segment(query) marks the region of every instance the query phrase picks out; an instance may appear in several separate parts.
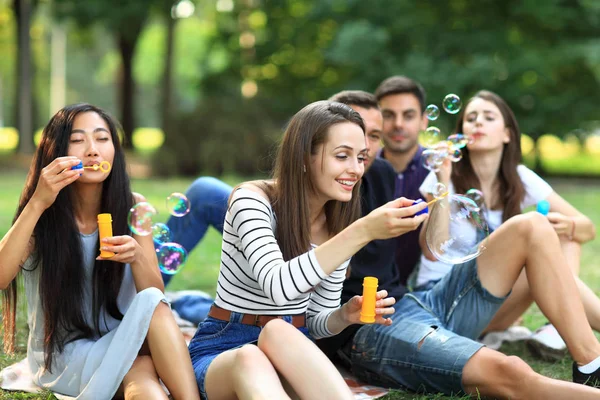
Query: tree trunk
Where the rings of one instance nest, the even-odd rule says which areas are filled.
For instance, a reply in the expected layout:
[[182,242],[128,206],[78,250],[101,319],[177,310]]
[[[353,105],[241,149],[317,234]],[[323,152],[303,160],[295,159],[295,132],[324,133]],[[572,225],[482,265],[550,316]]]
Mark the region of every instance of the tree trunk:
[[32,122],[33,124],[32,69],[30,49],[30,33],[31,5],[31,0],[14,0],[14,8],[16,16],[17,26],[18,55],[17,70],[18,79],[17,88],[17,126],[20,138],[19,143],[19,152],[28,155],[34,153]]
[[132,140],[132,134],[135,127],[135,109],[134,105],[135,89],[135,84],[133,76],[133,58],[135,47],[139,33],[129,36],[119,33],[118,38],[118,45],[121,56],[122,63],[121,76],[121,83],[119,93],[119,104],[121,112],[121,123],[123,130],[124,140],[123,144],[126,149],[133,149]]
[[161,120],[163,132],[167,135],[170,133],[170,124],[172,105],[172,68],[174,49],[174,38],[176,21],[169,13],[167,16],[167,26],[166,49],[165,64],[162,79]]

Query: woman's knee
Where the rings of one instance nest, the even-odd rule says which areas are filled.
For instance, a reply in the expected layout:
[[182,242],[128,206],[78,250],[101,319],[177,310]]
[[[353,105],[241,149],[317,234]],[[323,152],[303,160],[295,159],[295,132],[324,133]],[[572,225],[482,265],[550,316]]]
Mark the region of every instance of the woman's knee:
[[521,239],[530,240],[541,235],[547,238],[550,233],[555,233],[554,229],[547,218],[538,212],[531,212],[519,215],[518,215],[508,220],[507,223],[513,225],[517,233],[517,237]]
[[278,347],[285,344],[299,340],[299,336],[305,336],[300,332],[291,324],[281,319],[275,319],[268,322],[261,331],[258,341],[258,347],[262,350],[268,351],[270,349],[274,347]]
[[268,360],[266,356],[256,345],[249,344],[243,346],[236,351],[234,362],[234,367],[237,373],[247,373],[254,370],[258,367],[263,363]]

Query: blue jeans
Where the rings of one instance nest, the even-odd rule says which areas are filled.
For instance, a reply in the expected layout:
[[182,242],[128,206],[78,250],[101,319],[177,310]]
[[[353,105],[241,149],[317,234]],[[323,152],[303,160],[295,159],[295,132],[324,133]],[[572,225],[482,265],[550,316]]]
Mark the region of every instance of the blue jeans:
[[477,274],[476,259],[456,266],[431,289],[405,295],[395,306],[395,312],[391,317],[393,322],[391,326],[375,325],[366,325],[360,328],[354,337],[350,354],[352,369],[359,379],[388,387],[400,387],[419,392],[439,392],[449,395],[456,395],[465,391],[462,385],[462,371],[467,362],[483,345],[474,341],[486,327],[505,299],[496,297],[483,288]]
[[[205,388],[205,381],[206,373],[210,364],[217,356],[226,351],[241,347],[246,344],[256,344],[261,331],[262,327],[250,325],[242,324],[241,320],[244,315],[233,311],[229,321],[223,321],[210,317],[206,318],[199,326],[189,345],[189,350],[196,378],[200,393],[202,399],[207,399]],[[307,327],[297,328],[310,339]],[[292,317],[290,316],[282,317],[286,322],[291,323]]]
[[[213,177],[200,177],[193,182],[185,193],[191,205],[190,213],[182,217],[177,217],[171,216],[167,222],[172,234],[172,241],[181,244],[189,254],[203,238],[210,225],[222,233],[225,216],[227,209],[227,202],[232,189],[229,185]],[[169,275],[163,274],[163,280],[166,286],[173,276]]]

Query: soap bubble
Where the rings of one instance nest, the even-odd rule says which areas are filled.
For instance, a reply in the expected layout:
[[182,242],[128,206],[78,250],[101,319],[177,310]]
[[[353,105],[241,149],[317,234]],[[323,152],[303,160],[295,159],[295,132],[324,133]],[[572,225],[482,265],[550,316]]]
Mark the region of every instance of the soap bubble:
[[439,128],[432,126],[426,129],[425,131],[421,131],[419,135],[419,143],[425,147],[430,148],[434,146],[441,141],[441,132]]
[[167,208],[170,214],[177,217],[181,217],[189,213],[191,207],[190,202],[186,196],[181,193],[175,192],[168,196],[166,200]]
[[461,150],[458,148],[456,148],[451,152],[450,157],[451,161],[454,162],[458,162],[462,159],[463,155]]
[[155,242],[160,244],[172,241],[172,234],[170,228],[166,224],[162,223],[155,223],[152,227],[152,235]]
[[459,112],[462,106],[462,102],[460,98],[455,94],[449,94],[445,96],[445,97],[442,104],[445,111],[450,114],[455,114]]
[[484,243],[489,235],[487,224],[480,209],[473,200],[462,195],[449,195],[434,203],[430,209],[429,220],[426,230],[426,242],[430,252],[439,260],[451,264],[459,264],[477,257],[485,248]]
[[484,198],[483,194],[480,190],[473,188],[467,191],[464,196],[472,200],[479,208],[483,208],[485,204],[484,202]]
[[426,115],[428,119],[432,121],[437,119],[438,118],[440,113],[439,109],[436,105],[432,104],[431,104],[426,107],[425,111],[425,115]]
[[153,219],[157,214],[156,210],[149,202],[141,202],[136,204],[129,210],[128,217],[128,226],[134,234],[141,236],[146,236],[152,234]]
[[469,143],[469,139],[467,139],[463,134],[457,133],[459,134],[454,134],[449,136],[448,138],[448,142],[450,143],[453,148],[457,148],[459,149],[463,148]]
[[439,169],[439,166],[437,162],[438,157],[439,159],[438,152],[434,149],[424,149],[421,156],[423,161],[423,166],[427,169],[432,171],[436,169],[440,170]]
[[433,189],[433,196],[438,200],[446,196],[447,194],[447,188],[443,183],[437,182]]
[[178,272],[184,265],[187,260],[188,254],[184,247],[177,243],[168,242],[162,244],[156,251],[160,270],[165,274],[172,275]]

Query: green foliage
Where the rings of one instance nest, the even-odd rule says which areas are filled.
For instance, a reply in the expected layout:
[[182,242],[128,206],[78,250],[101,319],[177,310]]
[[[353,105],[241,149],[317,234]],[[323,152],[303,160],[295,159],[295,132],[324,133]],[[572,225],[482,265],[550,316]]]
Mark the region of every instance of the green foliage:
[[[476,4],[466,0],[454,0],[449,2],[328,0],[324,1],[295,0],[235,2],[232,12],[218,12],[215,3],[195,1],[196,15],[176,23],[173,62],[173,120],[182,118],[209,103],[239,104],[259,110],[267,125],[281,126],[291,115],[309,102],[326,98],[343,89],[374,90],[383,79],[393,74],[404,74],[420,81],[428,91],[428,101],[439,106],[446,93],[456,93],[465,100],[479,89],[489,89],[503,96],[515,111],[522,129],[535,139],[545,132],[553,132],[560,138],[578,128],[591,133],[600,127],[595,111],[600,99],[600,7],[594,0],[564,1],[507,0],[503,2],[488,0]],[[57,0],[51,3],[55,15],[69,21],[67,84],[67,102],[89,101],[108,109],[122,118],[115,96],[119,89],[121,60],[116,38],[139,35],[134,57],[133,73],[137,86],[133,99],[136,105],[135,125],[140,126],[161,126],[160,109],[166,46],[166,22],[173,0],[136,0],[124,2],[117,0]],[[49,3],[42,2],[37,7],[31,33],[33,58],[38,72],[34,87],[36,99],[36,129],[47,120],[48,95],[48,34],[51,23]],[[14,16],[7,0],[0,2],[0,52],[6,62],[0,66],[3,101],[1,115],[9,126],[14,126],[15,105],[14,100],[15,63]],[[235,120],[243,114],[224,106],[208,118]],[[445,133],[452,129],[456,117],[443,114],[435,124]],[[240,87],[244,83],[258,89],[242,101]],[[243,142],[240,130],[231,136],[235,142]],[[166,133],[169,138],[179,135],[179,128]]]
[[172,132],[167,132],[163,147],[153,156],[153,172],[161,176],[169,176],[180,174],[195,176],[201,171],[220,176],[223,172],[235,171],[245,176],[268,172],[272,163],[270,154],[280,130],[265,114],[264,109],[259,103],[223,98],[205,100],[198,108],[191,112],[178,115],[173,119]]

